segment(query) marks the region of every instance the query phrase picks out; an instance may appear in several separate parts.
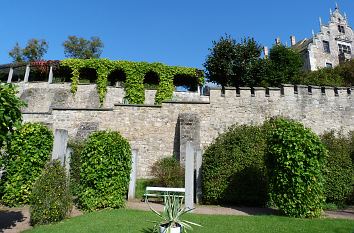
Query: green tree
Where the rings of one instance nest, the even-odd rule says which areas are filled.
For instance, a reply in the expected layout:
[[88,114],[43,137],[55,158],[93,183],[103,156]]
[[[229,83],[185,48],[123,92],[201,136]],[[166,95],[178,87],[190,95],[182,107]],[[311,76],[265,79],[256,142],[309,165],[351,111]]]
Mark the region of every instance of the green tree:
[[20,98],[16,96],[17,91],[14,85],[8,84],[0,84],[0,150],[4,144],[4,143],[8,142],[15,128],[16,128],[20,125],[22,120],[21,107],[25,106],[25,104]]
[[74,36],[69,36],[67,40],[63,42],[65,56],[71,58],[89,59],[92,58],[99,58],[102,52],[104,45],[100,38],[98,37],[91,37],[91,40],[86,40],[85,38]]
[[35,61],[42,60],[44,55],[47,53],[48,48],[48,44],[45,40],[41,39],[42,40],[34,39],[30,39],[27,44],[27,45],[23,50],[23,54],[25,58],[26,61]]
[[22,49],[17,41],[16,44],[13,49],[9,52],[9,56],[13,59],[13,62],[18,63],[24,62],[24,58]]
[[219,41],[213,41],[213,47],[209,49],[210,53],[205,61],[204,66],[206,69],[206,75],[209,81],[225,86],[244,86],[242,85],[252,86],[259,85],[266,74],[265,63],[261,57],[262,46],[256,42],[253,38],[243,38],[239,44],[227,34],[225,37],[221,37]]
[[267,80],[267,83],[272,86],[278,86],[283,83],[293,83],[300,74],[303,62],[302,63],[301,55],[296,51],[283,45],[275,45],[270,49],[269,59],[271,62],[271,66],[270,70],[271,74],[269,75],[270,79]]
[[22,49],[19,44],[20,43],[16,43],[15,47],[9,52],[9,56],[12,57],[14,62],[25,62],[38,61],[43,59],[43,57],[47,52],[48,48],[48,44],[45,40],[41,39],[42,40],[36,39],[30,39],[27,43],[26,47]]

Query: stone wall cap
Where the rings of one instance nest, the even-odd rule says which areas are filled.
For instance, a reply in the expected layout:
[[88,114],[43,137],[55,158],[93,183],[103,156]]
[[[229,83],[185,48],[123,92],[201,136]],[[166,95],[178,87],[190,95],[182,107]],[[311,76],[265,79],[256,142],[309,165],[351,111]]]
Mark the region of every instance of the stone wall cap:
[[274,91],[278,91],[282,88],[276,87],[269,87],[266,89]]
[[221,90],[223,88],[219,87],[215,86],[217,87],[210,87],[210,90]]
[[251,90],[251,88],[249,87],[239,87],[240,90]]
[[140,107],[155,108],[160,108],[163,106],[159,105],[153,105],[137,104],[114,104],[114,106],[129,107]]
[[282,87],[294,87],[294,85],[290,84],[281,84]]
[[113,108],[52,108],[52,110],[63,111],[113,111]]
[[236,90],[238,88],[234,87],[225,87],[225,90]]
[[204,101],[164,101],[161,103],[172,104],[210,104],[209,100],[208,102]]
[[33,115],[51,115],[51,112],[21,112],[22,114]]
[[308,85],[310,86],[307,86],[313,89],[321,89],[321,86]]
[[308,85],[295,85],[299,88],[308,88]]
[[267,88],[261,87],[254,87],[252,88],[256,91],[261,90],[259,91],[264,90]]

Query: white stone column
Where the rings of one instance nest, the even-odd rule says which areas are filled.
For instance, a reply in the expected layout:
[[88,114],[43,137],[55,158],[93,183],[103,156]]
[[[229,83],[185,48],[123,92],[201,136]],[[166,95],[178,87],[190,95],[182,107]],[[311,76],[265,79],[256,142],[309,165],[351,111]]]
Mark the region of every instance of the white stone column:
[[52,160],[60,160],[61,163],[64,167],[65,163],[65,158],[67,151],[68,133],[68,131],[63,129],[56,129],[54,135],[54,142],[52,154]]
[[186,149],[185,168],[185,204],[186,208],[191,209],[195,208],[194,207],[194,148],[192,142],[188,141],[186,144]]
[[7,83],[11,83],[12,81],[13,73],[14,71],[12,67],[11,67],[9,71],[7,82]]
[[199,149],[197,149],[196,152],[195,164],[196,172],[196,202],[197,204],[201,203],[202,199],[202,151]]
[[30,70],[30,66],[28,65],[27,64],[24,78],[24,82],[27,83],[29,78]]
[[50,66],[49,77],[48,78],[48,82],[49,84],[53,83],[53,68],[54,67]]
[[137,149],[133,149],[132,152],[132,167],[130,175],[130,180],[128,194],[128,200],[131,200],[135,198],[136,179],[137,175],[137,165],[138,151]]

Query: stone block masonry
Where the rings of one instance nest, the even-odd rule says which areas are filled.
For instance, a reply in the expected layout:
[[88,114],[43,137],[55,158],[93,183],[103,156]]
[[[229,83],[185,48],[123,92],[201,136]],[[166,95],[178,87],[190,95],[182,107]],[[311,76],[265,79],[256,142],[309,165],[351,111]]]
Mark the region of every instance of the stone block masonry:
[[[171,102],[165,102],[160,106],[151,105],[151,95],[146,105],[123,105],[124,89],[109,87],[103,107],[99,108],[95,85],[80,85],[75,96],[70,94],[70,84],[19,83],[20,96],[28,103],[28,107],[23,109],[23,117],[25,121],[45,123],[55,129],[66,129],[70,137],[86,137],[90,131],[108,129],[118,131],[129,140],[132,148],[137,149],[139,154],[137,162],[137,178],[150,177],[150,166],[159,159],[180,152],[179,146],[183,143],[183,138],[192,139],[202,151],[221,133],[234,124],[260,124],[265,120],[271,117],[278,116],[288,117],[302,122],[318,134],[328,130],[341,130],[346,132],[354,130],[354,106],[353,95],[350,89],[343,88],[314,87],[285,85],[281,88],[252,88],[227,88],[223,94],[219,89],[210,89],[210,96],[202,96],[198,97],[192,92],[189,100],[187,92],[180,100],[176,94]],[[181,116],[188,121],[181,129]],[[193,123],[191,127],[187,128],[189,121]]]

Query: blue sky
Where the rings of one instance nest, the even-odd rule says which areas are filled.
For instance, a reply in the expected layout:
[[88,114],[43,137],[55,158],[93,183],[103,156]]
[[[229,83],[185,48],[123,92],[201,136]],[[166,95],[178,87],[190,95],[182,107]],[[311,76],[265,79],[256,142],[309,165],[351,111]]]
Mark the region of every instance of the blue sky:
[[[105,46],[101,57],[117,60],[160,62],[170,65],[177,65],[201,68],[213,40],[217,40],[226,33],[238,40],[246,36],[254,37],[262,45],[273,46],[275,37],[280,36],[283,42],[289,42],[289,35],[294,34],[298,40],[311,36],[312,29],[319,31],[319,15],[326,23],[329,18],[329,9],[335,7],[335,2],[327,0],[295,0],[291,1],[277,0],[262,1],[250,0],[245,1],[227,0],[212,1],[208,0],[180,0],[176,1],[160,0],[54,0],[1,0],[2,15],[1,20],[2,29],[0,33],[0,64],[12,62],[8,54],[17,41],[24,47],[28,39],[35,38],[48,40],[49,46],[45,59],[65,59],[62,44],[70,34],[87,38],[98,35],[103,41]],[[343,0],[338,2],[340,9],[347,13],[350,25],[354,27],[354,5],[353,0]]]

